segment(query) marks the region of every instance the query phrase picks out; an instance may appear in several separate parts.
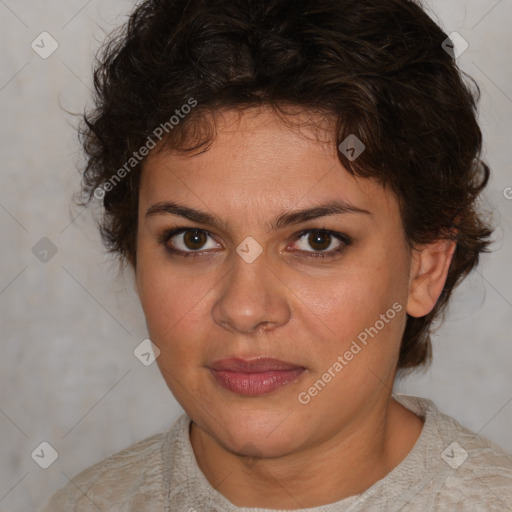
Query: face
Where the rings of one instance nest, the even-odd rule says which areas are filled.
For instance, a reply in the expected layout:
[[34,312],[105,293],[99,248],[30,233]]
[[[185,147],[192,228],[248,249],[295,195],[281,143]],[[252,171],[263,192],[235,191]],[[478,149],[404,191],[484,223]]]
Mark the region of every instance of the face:
[[210,150],[194,156],[163,152],[149,155],[141,175],[136,276],[137,285],[151,340],[161,350],[157,362],[169,389],[196,424],[228,451],[248,454],[256,448],[258,453],[272,458],[306,449],[353,426],[389,394],[394,378],[401,338],[405,325],[411,255],[406,245],[396,198],[374,181],[352,177],[338,161],[335,144],[320,141],[311,130],[286,127],[270,110],[228,111],[218,120],[217,136]]

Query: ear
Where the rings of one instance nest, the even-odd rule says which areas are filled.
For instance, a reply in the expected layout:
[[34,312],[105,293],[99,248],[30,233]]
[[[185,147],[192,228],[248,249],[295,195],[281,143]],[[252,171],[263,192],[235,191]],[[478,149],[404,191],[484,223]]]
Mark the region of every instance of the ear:
[[443,289],[456,246],[456,241],[444,239],[413,249],[409,280],[409,292],[406,310],[409,315],[415,317],[421,317],[426,315],[432,311]]

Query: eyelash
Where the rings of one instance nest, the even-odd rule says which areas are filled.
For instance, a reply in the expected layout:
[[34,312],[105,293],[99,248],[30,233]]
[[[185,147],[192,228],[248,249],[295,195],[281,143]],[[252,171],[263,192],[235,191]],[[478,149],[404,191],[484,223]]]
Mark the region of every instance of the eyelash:
[[[301,231],[296,236],[296,241],[301,239],[304,236],[311,233],[317,233],[328,234],[343,243],[339,248],[326,252],[320,252],[304,251],[308,256],[300,256],[307,258],[316,258],[329,259],[337,256],[349,246],[352,244],[352,238],[345,234],[321,228],[322,229],[309,229]],[[179,227],[166,230],[158,236],[158,243],[164,246],[166,250],[172,254],[185,258],[196,257],[200,256],[205,253],[198,251],[183,251],[171,248],[168,244],[169,240],[176,235],[192,231],[204,233],[211,237],[214,237],[209,231],[195,228]]]

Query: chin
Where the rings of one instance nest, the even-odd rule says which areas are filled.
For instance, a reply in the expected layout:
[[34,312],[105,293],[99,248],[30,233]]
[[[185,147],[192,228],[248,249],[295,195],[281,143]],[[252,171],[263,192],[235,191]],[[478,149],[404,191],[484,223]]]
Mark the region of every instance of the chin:
[[298,430],[297,421],[288,421],[293,415],[286,419],[287,414],[279,413],[269,410],[253,409],[255,410],[246,409],[242,411],[234,409],[227,414],[223,414],[220,424],[208,422],[208,429],[227,450],[238,454],[256,457],[276,457],[285,455],[294,451],[304,433]]

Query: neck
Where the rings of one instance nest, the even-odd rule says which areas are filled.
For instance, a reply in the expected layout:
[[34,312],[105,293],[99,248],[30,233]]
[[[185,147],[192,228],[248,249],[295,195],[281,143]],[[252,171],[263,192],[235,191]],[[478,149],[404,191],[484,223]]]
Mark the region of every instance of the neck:
[[316,444],[276,458],[253,459],[226,450],[204,430],[192,423],[190,433],[190,439],[199,467],[212,486],[237,507],[258,507],[288,510],[326,505],[363,492],[385,476],[404,459],[413,447],[421,433],[423,421],[389,396],[380,407],[363,413],[344,429],[335,435]]

